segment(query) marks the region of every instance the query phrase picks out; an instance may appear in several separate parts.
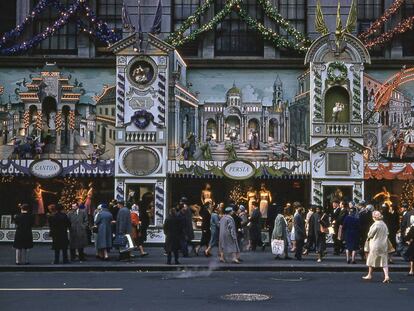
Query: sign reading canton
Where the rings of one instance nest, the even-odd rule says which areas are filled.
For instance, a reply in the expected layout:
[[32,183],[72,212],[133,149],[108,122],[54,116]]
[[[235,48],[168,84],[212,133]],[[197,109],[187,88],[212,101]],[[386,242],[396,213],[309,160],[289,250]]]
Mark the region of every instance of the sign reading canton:
[[254,176],[256,172],[256,169],[254,165],[250,162],[243,160],[233,160],[235,161],[226,162],[222,168],[222,171],[225,176],[231,179],[238,180],[243,180],[248,179]]
[[154,102],[151,98],[139,97],[134,97],[130,99],[129,104],[132,109],[146,109],[146,110],[150,109],[154,106]]
[[47,159],[43,160],[35,161],[30,165],[29,169],[32,175],[35,176],[39,178],[52,178],[56,177],[60,175],[62,171],[62,166],[58,162],[51,159]]

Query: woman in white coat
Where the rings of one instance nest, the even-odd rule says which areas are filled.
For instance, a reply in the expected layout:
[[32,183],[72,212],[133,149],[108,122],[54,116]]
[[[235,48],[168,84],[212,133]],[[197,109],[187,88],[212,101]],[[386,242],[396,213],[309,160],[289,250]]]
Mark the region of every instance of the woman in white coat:
[[390,281],[389,273],[388,268],[388,251],[389,253],[388,244],[388,229],[386,225],[383,221],[383,215],[378,211],[374,211],[372,215],[374,222],[371,226],[367,237],[367,241],[365,245],[365,251],[368,252],[367,260],[366,264],[369,270],[367,275],[362,278],[368,280],[372,280],[373,269],[377,267],[382,267],[384,272],[384,278],[383,283],[389,283]]

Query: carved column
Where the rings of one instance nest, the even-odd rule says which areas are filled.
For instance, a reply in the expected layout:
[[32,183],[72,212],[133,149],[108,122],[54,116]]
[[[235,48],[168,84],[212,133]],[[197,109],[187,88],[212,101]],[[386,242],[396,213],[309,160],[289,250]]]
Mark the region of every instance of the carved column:
[[61,139],[62,121],[62,111],[58,109],[55,120],[56,134],[56,141],[55,152],[57,153],[61,153]]
[[43,124],[42,115],[42,110],[38,110],[37,112],[36,121],[36,131],[39,138],[38,139],[39,142],[41,142],[41,136]]
[[75,112],[74,110],[70,110],[69,115],[69,124],[70,134],[69,149],[69,153],[74,153],[74,144],[75,136],[74,138],[75,126]]
[[180,104],[179,100],[177,100],[175,101],[174,120],[175,127],[174,129],[174,133],[175,149],[177,150],[180,144]]

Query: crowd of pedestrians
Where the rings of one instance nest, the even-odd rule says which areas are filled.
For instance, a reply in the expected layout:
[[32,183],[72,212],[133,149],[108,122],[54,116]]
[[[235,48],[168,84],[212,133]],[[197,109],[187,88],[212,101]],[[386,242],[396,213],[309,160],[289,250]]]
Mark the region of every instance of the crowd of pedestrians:
[[[317,262],[322,262],[327,254],[327,235],[333,236],[333,255],[340,255],[344,252],[347,264],[356,264],[359,255],[361,262],[365,262],[369,270],[364,279],[372,279],[373,268],[382,267],[384,272],[384,282],[390,282],[388,266],[393,263],[393,255],[403,256],[410,264],[409,275],[414,275],[414,211],[406,204],[402,204],[401,208],[384,204],[376,208],[370,204],[334,200],[326,209],[321,206],[312,206],[306,210],[298,201],[284,206],[274,203],[268,209],[267,218],[263,219],[257,202],[252,202],[250,215],[243,205],[206,202],[199,211],[201,219],[201,243],[194,243],[193,210],[183,196],[175,207],[170,209],[164,224],[165,242],[165,253],[167,257],[167,263],[171,264],[174,256],[174,264],[179,264],[179,254],[185,257],[202,255],[211,257],[216,247],[219,262],[230,262],[238,264],[242,262],[241,253],[247,251],[255,252],[259,247],[264,252],[267,245],[273,250],[273,240],[284,248],[274,256],[278,260],[289,260],[291,254],[300,261],[311,252],[317,253]],[[94,237],[96,257],[102,260],[109,260],[110,249],[117,248],[118,260],[127,260],[133,257],[131,250],[138,249],[142,257],[149,254],[143,251],[150,219],[144,204],[126,207],[123,201],[114,201],[108,206],[102,203],[96,209],[91,223],[84,209],[74,202],[68,212],[64,212],[61,205],[48,205],[50,215],[48,220],[54,253],[54,263],[66,263],[70,261],[86,261],[84,248],[90,243],[90,230]],[[17,228],[13,245],[16,250],[16,264],[29,264],[28,252],[33,246],[32,228],[33,220],[28,204],[20,204],[20,213],[14,218]],[[268,241],[263,241],[262,230],[268,230]]]
[[[93,218],[90,222],[84,207],[74,201],[69,211],[65,212],[61,204],[52,204],[48,206],[49,214],[48,220],[49,228],[49,235],[52,240],[52,249],[54,253],[54,264],[73,262],[77,261],[82,262],[86,260],[84,249],[91,243],[91,236],[94,236],[95,254],[97,259],[108,260],[111,249],[116,248],[118,255],[118,260],[127,260],[134,257],[130,251],[137,248],[142,256],[147,256],[143,245],[146,240],[149,218],[146,207],[140,208],[135,204],[130,209],[125,206],[123,201],[111,201],[109,206],[101,203],[95,210]],[[16,230],[15,239],[13,246],[16,250],[16,265],[29,264],[28,253],[29,249],[33,248],[33,238],[32,229],[34,221],[28,204],[19,204],[20,212],[15,218]]]

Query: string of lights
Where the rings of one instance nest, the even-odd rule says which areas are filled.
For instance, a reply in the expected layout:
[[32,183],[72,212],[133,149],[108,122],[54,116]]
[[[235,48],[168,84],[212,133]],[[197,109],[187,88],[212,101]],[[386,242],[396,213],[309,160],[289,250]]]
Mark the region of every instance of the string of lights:
[[383,25],[398,11],[401,6],[405,1],[406,0],[395,0],[391,5],[384,13],[384,14],[371,24],[371,26],[365,31],[359,35],[359,38],[364,41],[365,41],[372,35],[378,33],[378,32]]
[[382,34],[376,38],[372,40],[365,43],[366,49],[370,49],[377,46],[381,46],[387,43],[393,39],[396,35],[402,34],[408,31],[413,29],[414,25],[414,16],[412,16],[397,24],[393,29]]
[[[36,46],[41,42],[56,33],[69,22],[77,16],[77,24],[80,30],[86,32],[109,45],[119,40],[120,36],[114,29],[110,29],[106,23],[99,20],[95,14],[86,3],[86,0],[77,0],[66,9],[58,0],[41,0],[32,11],[30,15],[26,17],[22,24],[19,25],[14,29],[4,34],[0,41],[0,54],[10,55],[24,52]],[[23,32],[26,26],[45,10],[48,6],[53,6],[59,10],[59,18],[50,26],[40,33],[36,35],[29,40],[22,43],[16,43],[9,47],[5,47],[6,43],[11,43],[17,39]],[[87,26],[76,14],[84,13],[84,16],[89,23]]]

